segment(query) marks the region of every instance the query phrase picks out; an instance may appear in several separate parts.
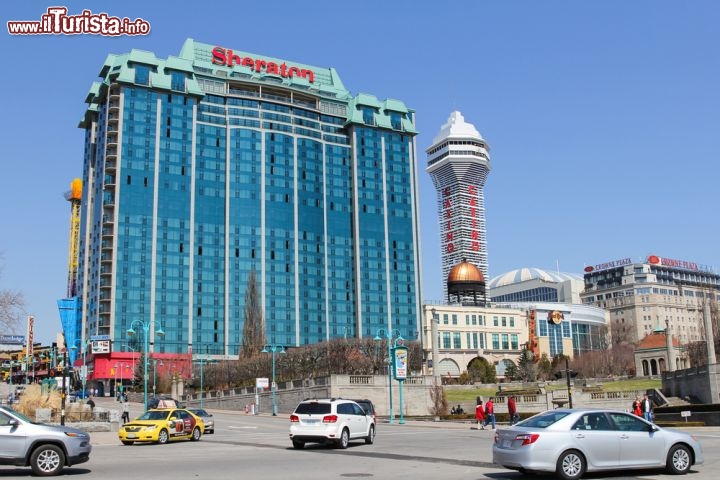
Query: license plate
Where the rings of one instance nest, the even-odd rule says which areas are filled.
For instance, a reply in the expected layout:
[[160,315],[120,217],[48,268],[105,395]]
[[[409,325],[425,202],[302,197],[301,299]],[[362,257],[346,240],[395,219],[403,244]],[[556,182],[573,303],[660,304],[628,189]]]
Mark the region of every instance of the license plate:
[[132,434],[127,434],[127,438],[136,438],[136,435],[131,433]]
[[315,419],[308,419],[304,421],[306,422],[304,423],[309,424],[315,424],[319,423],[319,420]]
[[510,440],[503,440],[502,445],[504,448],[508,448],[512,445],[512,441]]

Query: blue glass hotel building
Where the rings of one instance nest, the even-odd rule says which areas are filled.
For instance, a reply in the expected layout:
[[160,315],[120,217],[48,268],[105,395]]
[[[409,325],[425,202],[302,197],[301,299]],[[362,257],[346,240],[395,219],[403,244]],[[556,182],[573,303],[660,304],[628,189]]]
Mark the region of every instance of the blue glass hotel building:
[[[179,55],[162,59],[144,50],[108,56],[86,99],[87,109],[79,125],[85,132],[85,145],[78,282],[83,338],[110,338],[115,352],[126,348],[128,330],[137,319],[149,326],[151,351],[236,356],[241,343],[248,278],[254,273],[264,311],[267,341],[293,347],[340,337],[374,337],[379,329],[399,330],[404,338],[416,339],[420,331],[420,253],[414,112],[401,101],[348,92],[335,71],[186,39]],[[165,334],[161,340],[155,334],[161,326]]]

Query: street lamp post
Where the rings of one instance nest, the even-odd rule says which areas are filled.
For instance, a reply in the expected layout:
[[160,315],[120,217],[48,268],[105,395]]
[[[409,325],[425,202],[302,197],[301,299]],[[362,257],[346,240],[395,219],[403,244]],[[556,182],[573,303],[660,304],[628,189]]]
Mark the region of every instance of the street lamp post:
[[[82,389],[82,398],[85,399],[86,385],[87,377],[86,356],[86,352],[88,344],[87,340],[84,342],[81,341],[77,343],[83,348],[82,353],[83,365],[81,373]],[[77,346],[73,345],[70,349],[76,350]]]
[[[392,384],[393,362],[392,353],[393,349],[398,343],[404,341],[397,328],[390,331],[383,329],[379,329],[374,340],[379,341],[383,339],[383,338],[387,340],[387,353],[388,375],[389,405],[389,424],[394,423],[392,395]],[[402,410],[402,389],[400,389],[400,415],[399,424],[405,424]]]
[[119,367],[117,363],[113,366],[114,378],[114,384],[113,382],[114,388],[114,395],[117,399],[118,394],[117,383],[117,372]]
[[157,359],[153,359],[153,397],[157,396],[156,395],[156,384],[157,372],[157,368],[158,362],[162,367],[163,363],[162,360],[158,361]]
[[[136,334],[136,331],[132,328],[136,325],[142,327],[144,333],[143,350],[144,354],[143,361],[143,387],[144,409],[147,410],[148,404],[148,371],[149,335],[150,328],[153,322],[151,321],[134,320],[131,324],[130,328],[127,330],[127,334],[132,336]],[[159,336],[164,336],[164,332],[161,325],[155,333]]]
[[283,345],[271,344],[265,344],[262,350],[262,353],[271,353],[272,373],[271,385],[272,407],[272,415],[277,416],[276,389],[277,389],[276,384],[275,377],[276,377],[275,373],[276,369],[275,352],[283,354],[285,353],[285,348]]

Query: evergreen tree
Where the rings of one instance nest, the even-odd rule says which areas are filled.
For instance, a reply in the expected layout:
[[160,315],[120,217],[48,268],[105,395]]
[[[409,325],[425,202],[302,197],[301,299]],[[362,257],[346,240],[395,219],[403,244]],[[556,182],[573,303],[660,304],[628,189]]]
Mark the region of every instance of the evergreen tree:
[[546,353],[543,353],[537,365],[539,377],[543,380],[548,380],[552,373],[552,365]]
[[535,366],[532,352],[526,349],[521,353],[518,363],[517,378],[525,382],[531,382],[535,381],[537,377],[536,366]]
[[265,326],[264,318],[261,301],[256,279],[255,271],[252,270],[248,278],[248,282],[245,294],[245,298],[244,319],[242,341],[240,351],[240,358],[249,358],[260,353],[263,347],[266,343]]

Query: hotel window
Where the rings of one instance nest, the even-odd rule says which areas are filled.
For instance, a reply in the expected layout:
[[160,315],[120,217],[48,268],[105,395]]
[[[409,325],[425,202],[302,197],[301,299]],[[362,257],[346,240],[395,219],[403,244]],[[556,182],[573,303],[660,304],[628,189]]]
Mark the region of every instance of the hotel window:
[[451,347],[451,339],[450,332],[442,332],[443,346],[444,349],[450,349]]
[[502,327],[506,327],[507,325],[507,321],[506,317],[502,316],[504,317],[501,317],[501,323]]
[[502,334],[502,349],[507,350],[509,349],[509,338],[508,334]]
[[186,78],[184,72],[171,72],[171,89],[178,91],[185,92],[185,82]]
[[448,314],[443,314],[443,322],[446,326],[449,322],[449,319]]
[[514,327],[515,326],[515,322],[514,317],[510,317],[509,320],[509,325],[510,327]]
[[511,334],[510,337],[511,349],[513,350],[517,350],[519,346],[518,337],[518,335],[516,334]]
[[453,325],[457,325],[458,323],[457,315],[455,314],[453,314],[452,317],[452,323]]
[[499,320],[497,316],[493,316],[493,326],[497,327],[499,324]]
[[401,117],[400,113],[396,112],[390,112],[391,125],[393,129],[397,130],[401,130],[402,129],[401,122]]
[[374,119],[374,114],[373,109],[365,107],[366,108],[362,108],[363,116],[363,122],[366,124],[370,125],[374,125],[375,124]]
[[149,85],[149,67],[142,65],[137,65],[133,68],[135,68],[135,83],[142,85]]
[[493,333],[492,336],[492,348],[496,350],[498,350],[500,347],[499,338],[499,334],[495,333]]
[[453,332],[453,348],[456,349],[460,349],[462,348],[461,341],[461,333],[459,332]]

